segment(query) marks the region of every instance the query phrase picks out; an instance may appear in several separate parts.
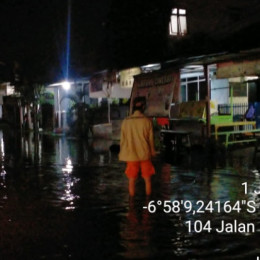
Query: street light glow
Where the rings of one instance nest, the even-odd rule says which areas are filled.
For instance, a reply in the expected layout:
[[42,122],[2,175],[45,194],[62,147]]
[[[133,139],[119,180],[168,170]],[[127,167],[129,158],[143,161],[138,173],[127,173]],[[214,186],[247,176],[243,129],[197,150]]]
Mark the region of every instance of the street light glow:
[[69,90],[71,86],[70,82],[65,81],[61,83],[63,89],[65,90]]

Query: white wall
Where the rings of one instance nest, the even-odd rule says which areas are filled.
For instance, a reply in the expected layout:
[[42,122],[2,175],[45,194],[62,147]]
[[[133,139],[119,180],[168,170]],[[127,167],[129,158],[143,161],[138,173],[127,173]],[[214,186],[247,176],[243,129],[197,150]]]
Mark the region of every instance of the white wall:
[[211,100],[216,102],[218,104],[228,104],[229,102],[229,83],[228,79],[212,79],[211,82]]
[[[124,88],[119,85],[121,84],[113,84],[111,92],[111,94],[110,98],[130,98],[131,94],[132,88]],[[91,92],[90,93],[90,98],[107,98],[107,93],[106,86],[108,85],[104,84],[103,85],[103,91]]]

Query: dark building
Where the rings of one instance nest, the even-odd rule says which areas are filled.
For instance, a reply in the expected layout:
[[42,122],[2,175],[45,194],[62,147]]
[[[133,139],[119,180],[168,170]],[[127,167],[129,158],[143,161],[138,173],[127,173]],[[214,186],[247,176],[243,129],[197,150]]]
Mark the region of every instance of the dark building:
[[112,0],[107,21],[107,31],[108,61],[110,66],[121,67],[127,67],[155,62],[161,62],[181,57],[187,57],[206,54],[224,52],[235,52],[258,47],[257,32],[260,22],[259,14],[260,6],[260,2],[256,0],[242,1],[229,0],[227,1],[220,1],[216,0],[210,1],[205,0],[199,1],[186,0],[184,1],[160,1],[156,0],[132,1],[125,1],[119,4],[119,1]]

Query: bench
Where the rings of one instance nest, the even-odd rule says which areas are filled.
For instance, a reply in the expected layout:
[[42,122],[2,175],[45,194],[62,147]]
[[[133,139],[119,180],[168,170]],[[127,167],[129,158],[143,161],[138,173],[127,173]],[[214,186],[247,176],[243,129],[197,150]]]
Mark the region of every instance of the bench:
[[[241,127],[250,126],[253,128],[251,129],[247,129],[246,128],[247,132],[252,131],[250,130],[256,129],[256,121],[238,121],[234,122],[222,122],[213,124],[214,128],[214,133],[216,142],[218,139],[218,135],[221,135],[219,134],[224,132],[219,132],[220,127],[221,128],[230,127]],[[245,130],[245,129],[241,130],[241,131]],[[229,132],[228,130],[227,134]]]
[[[177,131],[185,131],[194,139],[199,140],[199,137],[205,137],[206,125],[206,101],[190,101],[188,102],[184,102],[179,104],[175,104],[171,110],[170,125],[170,129]],[[249,138],[245,133],[250,133],[254,135],[260,131],[260,130],[256,129],[256,121],[237,121],[233,122],[233,113],[222,115],[218,114],[216,103],[212,101],[210,102],[211,110],[211,115],[210,122],[213,133],[217,142],[218,140],[218,136],[225,136],[225,143],[226,147],[230,144],[237,143],[252,142],[257,140],[254,138]],[[235,135],[239,135],[246,138],[239,140],[230,140],[230,138]],[[222,128],[227,128],[229,127],[233,129],[227,131]],[[234,128],[244,128],[238,130]],[[195,143],[195,140],[192,141]]]
[[[246,129],[242,130],[238,130],[228,131],[218,132],[217,135],[214,132],[212,135],[219,136],[225,136],[225,147],[228,147],[228,145],[237,143],[241,143],[256,142],[258,139],[255,134],[258,133],[260,133],[260,129]],[[235,140],[235,135],[238,135],[244,139]],[[230,140],[230,137],[232,137],[232,140]],[[236,123],[235,121],[234,123]]]

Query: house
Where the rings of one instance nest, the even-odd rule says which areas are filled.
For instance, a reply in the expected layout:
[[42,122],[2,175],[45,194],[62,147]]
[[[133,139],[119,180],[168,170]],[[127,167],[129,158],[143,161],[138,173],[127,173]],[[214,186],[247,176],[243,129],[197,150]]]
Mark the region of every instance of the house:
[[[91,105],[97,103],[97,100],[90,97],[89,86],[89,78],[81,78],[65,82],[61,82],[50,84],[46,87],[45,95],[46,99],[42,102],[42,112],[44,128],[54,129],[58,129],[60,131],[68,129],[69,119],[69,113],[75,104],[80,104]],[[51,120],[50,119],[50,110],[52,115]],[[76,117],[75,113],[70,116]],[[52,101],[48,100],[48,96]]]
[[[260,23],[259,13],[260,5],[259,1],[240,1],[228,0],[220,3],[216,0],[195,2],[191,0],[171,1],[143,1],[139,3],[128,1],[118,7],[113,0],[109,17],[109,26],[107,27],[108,43],[113,51],[111,57],[112,66],[122,68],[141,67],[145,64],[158,64],[159,68],[163,73],[168,70],[175,72],[179,78],[179,89],[175,91],[175,99],[166,101],[161,96],[163,87],[158,85],[153,103],[153,109],[150,109],[150,116],[171,116],[171,109],[163,110],[165,104],[171,104],[170,108],[177,104],[192,102],[207,102],[203,116],[207,125],[207,134],[210,134],[210,124],[222,120],[230,121],[240,120],[248,106],[255,98],[254,92],[258,83],[257,71],[251,72],[247,71],[225,76],[219,72],[226,66],[229,67],[231,63],[246,63],[253,59],[257,60],[259,54],[258,47],[257,35],[254,31]],[[130,97],[134,98],[135,83],[148,78],[153,79],[158,72],[146,73],[141,70],[141,75],[134,75],[134,87]],[[244,110],[233,109],[233,104],[241,106]],[[161,106],[162,101],[166,103]],[[233,94],[229,95],[232,89]],[[124,16],[119,15],[124,12]],[[166,98],[171,99],[171,95]]]

